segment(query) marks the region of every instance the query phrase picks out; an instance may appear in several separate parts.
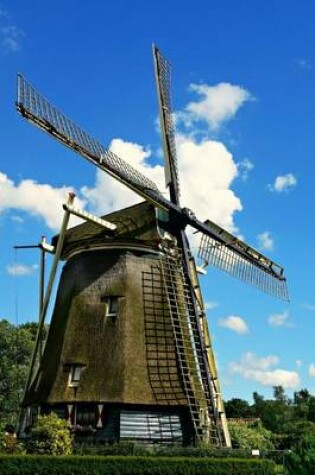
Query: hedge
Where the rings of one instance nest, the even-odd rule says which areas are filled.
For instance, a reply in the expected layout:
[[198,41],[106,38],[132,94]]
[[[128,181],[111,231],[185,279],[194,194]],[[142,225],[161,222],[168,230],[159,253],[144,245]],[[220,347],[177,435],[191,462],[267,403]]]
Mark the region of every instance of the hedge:
[[23,456],[3,455],[0,459],[0,475],[7,475],[273,475],[275,471],[275,465],[273,461],[257,459],[219,459],[211,458],[155,457],[109,456],[105,457],[99,456],[94,457],[88,456],[49,456],[27,455]]

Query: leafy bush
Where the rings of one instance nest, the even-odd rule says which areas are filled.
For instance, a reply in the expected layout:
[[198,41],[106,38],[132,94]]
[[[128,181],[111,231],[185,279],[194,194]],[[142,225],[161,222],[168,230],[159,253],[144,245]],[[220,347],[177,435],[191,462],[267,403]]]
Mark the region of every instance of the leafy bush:
[[27,452],[30,453],[44,455],[42,454],[55,455],[72,455],[72,438],[70,432],[70,425],[65,419],[59,419],[57,415],[53,413],[49,414],[50,415],[39,416],[36,423],[32,426],[31,430],[30,437],[26,444]]
[[285,465],[291,475],[314,475],[315,471],[315,437],[314,433],[306,433],[300,440],[298,445],[294,451],[286,455]]
[[272,432],[264,428],[260,421],[256,421],[250,424],[242,422],[229,420],[229,429],[231,437],[233,447],[240,449],[253,449],[268,450],[272,450],[274,447],[272,440]]
[[274,475],[275,466],[273,462],[253,459],[249,460],[241,459],[188,458],[180,457],[167,458],[153,457],[119,457],[110,456],[106,457],[74,456],[63,457],[35,456],[0,456],[0,475],[70,475],[120,475],[263,475]]

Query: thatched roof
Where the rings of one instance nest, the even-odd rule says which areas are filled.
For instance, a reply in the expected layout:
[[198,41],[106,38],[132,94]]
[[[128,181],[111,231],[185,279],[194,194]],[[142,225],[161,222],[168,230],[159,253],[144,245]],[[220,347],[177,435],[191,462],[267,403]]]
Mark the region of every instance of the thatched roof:
[[[177,365],[175,344],[166,296],[161,277],[161,261],[157,250],[161,237],[158,227],[155,208],[146,202],[106,216],[105,219],[117,224],[118,228],[114,236],[92,223],[85,223],[67,231],[63,257],[68,259],[64,267],[59,285],[48,338],[40,369],[24,401],[24,405],[69,402],[73,401],[155,405],[187,405]],[[119,298],[119,311],[116,321],[106,317],[104,301],[105,296],[114,296]],[[85,366],[78,388],[68,387],[69,371],[72,364]],[[116,249],[99,249],[102,243],[122,244]],[[133,247],[135,243],[139,244],[138,250]],[[79,254],[72,252],[80,248]]]
[[[141,243],[150,246],[156,246],[157,242],[161,241],[161,237],[159,227],[166,225],[162,221],[164,215],[148,202],[143,202],[136,205],[102,216],[103,219],[116,225],[117,229],[113,232],[98,225],[92,222],[85,222],[66,231],[63,252],[61,258],[66,260],[74,250],[95,248],[114,241],[122,245],[132,241],[135,243]],[[52,244],[56,245],[58,239],[58,235],[52,239]]]

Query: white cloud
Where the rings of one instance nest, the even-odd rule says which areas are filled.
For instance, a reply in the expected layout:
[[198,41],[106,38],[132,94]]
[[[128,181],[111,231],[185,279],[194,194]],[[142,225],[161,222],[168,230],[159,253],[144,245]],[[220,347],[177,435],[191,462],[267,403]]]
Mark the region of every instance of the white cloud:
[[24,222],[23,218],[17,215],[13,215],[12,217],[11,215],[11,219],[14,223],[15,222],[19,224],[22,224]]
[[300,368],[302,367],[303,363],[303,361],[298,359],[299,360],[295,360],[297,361],[295,362],[297,367]]
[[270,326],[277,327],[292,327],[293,325],[292,323],[288,321],[289,317],[289,313],[288,311],[284,311],[284,312],[276,314],[271,314],[268,318],[268,322]]
[[226,328],[234,332],[242,335],[248,333],[249,331],[248,327],[244,319],[238,316],[236,316],[232,315],[225,318],[221,318],[218,322],[219,326]]
[[288,173],[288,174],[276,177],[276,178],[273,184],[269,184],[268,187],[269,190],[278,193],[287,192],[293,189],[297,184],[297,180],[296,178],[292,173]]
[[250,352],[246,352],[241,358],[239,362],[230,362],[230,372],[236,374],[240,374],[245,379],[254,381],[266,386],[270,386],[281,385],[285,388],[297,388],[300,384],[300,379],[299,374],[295,371],[290,371],[278,368],[274,369],[271,368],[279,363],[279,359],[276,355],[271,355],[261,358]]
[[[192,209],[200,220],[210,219],[231,232],[239,233],[234,221],[235,212],[242,210],[242,203],[231,187],[239,172],[239,168],[229,150],[219,141],[206,139],[198,140],[189,135],[179,134],[177,138],[177,154],[182,195],[180,204]],[[11,209],[19,209],[43,218],[51,229],[58,229],[62,213],[59,205],[64,202],[69,187],[64,186],[57,189],[50,185],[37,183],[32,180],[23,180],[17,185],[4,174],[0,174],[0,210]],[[188,104],[186,110],[191,112],[193,120],[206,120],[209,125],[216,126],[234,116],[243,103],[251,98],[250,94],[241,87],[223,83],[212,87],[204,85],[191,87],[203,98],[198,102]],[[142,198],[97,168],[95,183],[92,187],[83,186],[80,191],[81,201],[77,199],[76,204],[79,208],[88,203],[90,211],[101,215],[139,202]],[[151,150],[139,144],[116,138],[110,143],[110,149],[157,184],[161,190],[167,194],[164,187],[164,167],[152,161]],[[249,171],[251,166],[249,161],[243,164],[243,169]]]
[[314,377],[315,377],[315,364],[311,363],[309,367],[309,376]]
[[22,264],[11,264],[13,265],[8,265],[6,269],[7,269],[8,274],[15,276],[22,276],[29,275],[33,273],[38,269],[38,265],[34,264],[30,266]]
[[249,159],[245,158],[237,164],[238,169],[240,178],[244,181],[246,181],[247,180],[250,173],[254,168],[254,165]]
[[263,250],[272,251],[274,248],[274,242],[273,237],[272,237],[270,232],[269,231],[265,231],[258,235],[257,237],[259,248]]
[[[66,201],[68,192],[74,190],[70,187],[65,186],[58,188],[54,188],[50,185],[46,184],[40,184],[33,180],[27,179],[23,180],[17,185],[4,174],[0,172],[0,213],[7,209],[11,209],[22,210],[30,213],[32,215],[44,219],[48,227],[54,230],[58,230],[62,221],[63,213],[62,204]],[[79,207],[84,205],[81,199],[76,199],[76,206]],[[78,221],[77,219],[72,219],[72,224]]]
[[210,311],[218,307],[219,306],[218,302],[212,301],[207,301],[205,304],[205,309],[208,311]]
[[13,25],[8,25],[6,26],[1,28],[2,40],[3,45],[9,50],[13,52],[16,52],[20,50],[21,46],[21,41],[24,36],[25,36],[24,32],[23,32],[15,26]]
[[304,303],[303,305],[302,303],[303,308],[304,308],[309,311],[315,311],[315,305],[313,304],[308,303]]
[[198,143],[191,139],[180,136],[178,143],[178,151],[179,169],[182,187],[182,204],[194,210],[200,219],[204,220],[209,218],[228,230],[233,232],[237,231],[233,221],[234,212],[242,210],[242,205],[240,200],[230,188],[237,175],[237,168],[232,155],[222,143],[212,140],[205,140]]
[[183,112],[176,114],[179,121],[183,122],[186,126],[190,127],[194,122],[205,121],[211,129],[217,129],[225,122],[233,118],[241,106],[247,101],[253,99],[249,91],[239,86],[223,82],[214,86],[210,86],[206,84],[190,84],[189,90],[199,95],[199,100],[188,103]]
[[[93,188],[83,187],[81,191],[85,199],[87,199],[96,213],[101,214],[107,213],[136,203],[143,200],[136,193],[128,189],[127,187],[100,170],[97,170],[96,177],[96,181]],[[118,138],[111,141],[110,150],[120,157],[139,171],[156,183],[159,187],[163,188],[164,178],[164,168],[160,165],[151,165],[149,159],[151,155],[151,151],[138,144],[130,142]]]
[[[237,168],[232,155],[224,145],[218,141],[208,140],[197,142],[192,139],[180,136],[178,143],[178,158],[182,195],[181,199],[182,205],[193,209],[199,219],[204,220],[208,218],[214,221],[231,232],[238,232],[234,222],[234,213],[243,209],[240,200],[230,188],[237,175]],[[42,218],[50,228],[55,230],[59,229],[62,216],[61,204],[65,202],[67,194],[71,187],[64,186],[57,189],[50,185],[38,183],[32,180],[23,180],[17,185],[0,171],[0,212],[9,209],[23,210]],[[97,170],[95,183],[93,187],[82,187],[80,193],[83,199],[76,199],[76,207],[82,207],[88,202],[92,211],[97,214],[104,214],[140,202],[141,198],[135,193],[100,170]],[[150,165],[151,151],[138,144],[124,141],[120,139],[114,139],[110,145],[110,149],[156,183],[164,191],[164,169],[160,164]]]
[[[230,231],[237,231],[233,219],[234,212],[242,209],[241,201],[230,188],[231,184],[237,175],[237,167],[233,159],[232,155],[222,143],[215,141],[208,140],[197,142],[182,135],[178,141],[178,162],[182,194],[181,201],[182,205],[193,209],[201,220],[209,218]],[[97,171],[95,184],[93,188],[83,187],[81,191],[85,199],[89,201],[96,213],[103,214],[135,203],[141,200],[136,194],[114,180],[102,171]],[[150,165],[149,159],[151,152],[138,144],[126,142],[121,139],[114,139],[110,145],[110,149],[156,183],[162,191],[164,187],[164,168],[160,165]]]
[[299,58],[296,62],[297,64],[300,68],[301,69],[305,71],[308,71],[312,69],[312,65],[310,61],[304,58]]

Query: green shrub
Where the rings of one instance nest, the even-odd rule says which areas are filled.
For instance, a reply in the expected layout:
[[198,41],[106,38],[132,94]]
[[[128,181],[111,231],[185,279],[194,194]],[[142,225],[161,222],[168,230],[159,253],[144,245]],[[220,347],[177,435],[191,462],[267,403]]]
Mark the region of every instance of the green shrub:
[[111,456],[104,457],[78,456],[59,457],[30,455],[22,456],[9,456],[1,455],[0,460],[0,471],[1,475],[115,475],[273,475],[275,470],[275,464],[271,461],[252,459],[219,459],[174,457],[170,458],[164,457],[145,457]]
[[27,453],[43,455],[45,454],[52,455],[72,455],[72,438],[70,432],[70,425],[65,419],[59,419],[57,415],[53,413],[45,416],[39,416],[36,422],[31,429],[30,437],[26,444]]
[[275,448],[272,441],[272,432],[264,428],[260,421],[255,421],[251,423],[245,423],[241,421],[235,421],[229,420],[229,429],[231,437],[233,447],[239,449],[250,449],[271,450]]
[[285,458],[285,465],[291,475],[315,475],[315,435],[312,433],[306,433],[300,440],[295,450],[287,454]]

